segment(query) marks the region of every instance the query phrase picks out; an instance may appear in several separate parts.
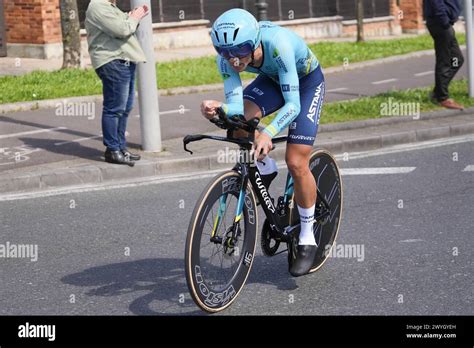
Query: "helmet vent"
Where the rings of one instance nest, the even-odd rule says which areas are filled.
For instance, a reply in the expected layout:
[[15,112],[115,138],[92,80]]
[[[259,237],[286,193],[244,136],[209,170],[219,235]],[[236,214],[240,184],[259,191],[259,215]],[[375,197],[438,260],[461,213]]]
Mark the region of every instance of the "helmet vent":
[[224,32],[224,40],[227,45],[227,32]]
[[233,41],[235,41],[237,34],[240,28],[236,28],[238,29],[235,29],[233,37]]
[[216,30],[214,30],[214,32],[218,42],[220,42],[218,34]]

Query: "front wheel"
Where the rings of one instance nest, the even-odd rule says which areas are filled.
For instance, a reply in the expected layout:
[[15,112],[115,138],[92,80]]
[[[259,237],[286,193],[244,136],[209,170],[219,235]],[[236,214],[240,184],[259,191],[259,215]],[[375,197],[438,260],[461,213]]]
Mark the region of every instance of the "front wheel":
[[[341,177],[335,158],[326,150],[318,149],[312,153],[309,163],[310,169],[316,181],[318,191],[315,212],[315,223],[313,229],[316,242],[318,246],[312,269],[308,273],[316,272],[322,266],[329,256],[337,236],[342,215],[343,194]],[[293,196],[291,200],[292,204],[290,208],[290,219],[291,225],[299,224],[299,216],[297,207]],[[296,248],[297,244],[297,239],[289,243],[289,248]],[[293,250],[294,255],[297,250]]]
[[203,192],[196,205],[189,224],[185,250],[185,267],[187,283],[191,295],[195,303],[206,312],[214,313],[225,309],[234,301],[242,289],[250,272],[254,257],[257,240],[256,236],[258,223],[255,197],[251,186],[247,185],[243,196],[244,202],[241,216],[236,216],[237,207],[242,184],[240,175],[232,170],[218,175],[213,179]]

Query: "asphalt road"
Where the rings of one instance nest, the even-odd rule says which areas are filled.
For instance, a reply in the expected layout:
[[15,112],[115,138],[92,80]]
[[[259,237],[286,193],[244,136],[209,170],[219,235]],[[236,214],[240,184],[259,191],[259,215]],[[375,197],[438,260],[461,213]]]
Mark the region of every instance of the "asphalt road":
[[[338,161],[342,168],[402,167],[417,167],[408,173],[376,175],[344,175],[344,213],[337,242],[341,245],[357,245],[365,251],[355,257],[333,257],[315,274],[295,279],[287,273],[286,253],[269,259],[258,251],[246,286],[234,304],[222,314],[241,315],[247,314],[264,315],[278,314],[299,315],[474,315],[472,286],[474,253],[473,220],[474,170],[473,137],[469,142],[362,158]],[[38,258],[35,263],[25,258],[0,258],[0,315],[117,315],[202,314],[189,297],[184,274],[184,244],[188,222],[197,197],[210,178],[191,178],[184,181],[0,202],[0,244],[38,244]],[[272,188],[283,187],[285,173],[282,169]]]
[[[0,116],[0,171],[64,160],[83,158],[101,161],[104,149],[101,136],[101,104],[87,103],[60,103],[57,108],[13,113]],[[425,56],[405,60],[326,75],[327,85],[326,101],[349,99],[372,95],[394,89],[402,89],[434,85],[434,56]],[[161,124],[162,140],[182,137],[188,134],[215,131],[215,126],[208,122],[204,122],[199,110],[200,102],[205,99],[223,100],[223,91],[160,97]],[[131,148],[137,148],[141,142],[139,112],[137,103],[129,118],[127,139]],[[464,65],[455,78],[467,77],[467,69]]]

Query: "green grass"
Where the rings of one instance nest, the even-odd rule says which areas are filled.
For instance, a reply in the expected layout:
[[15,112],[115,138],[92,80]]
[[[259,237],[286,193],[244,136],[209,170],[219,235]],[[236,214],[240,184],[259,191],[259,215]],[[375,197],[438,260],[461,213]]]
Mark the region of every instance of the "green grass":
[[[361,43],[343,42],[322,42],[310,45],[310,47],[320,61],[323,68],[335,66],[368,60],[382,58],[395,55],[399,55],[422,50],[433,49],[433,42],[431,36],[426,34],[411,38],[388,40],[383,40],[366,41]],[[465,44],[465,34],[458,34],[457,38],[460,45]]]
[[[416,116],[416,114],[395,114],[383,115],[382,112],[385,106],[388,110],[389,100],[392,106],[396,105],[400,106],[406,103],[410,103],[413,107],[412,109],[404,109],[408,111],[415,111],[426,112],[443,108],[431,102],[428,97],[432,87],[423,88],[409,89],[401,91],[393,91],[377,95],[372,97],[368,97],[352,100],[328,103],[324,104],[320,120],[320,124],[325,124],[378,118],[396,116]],[[474,98],[469,98],[467,80],[455,80],[450,85],[450,97],[462,104],[467,108],[474,106]],[[263,124],[269,124],[275,116],[275,114],[263,119]]]
[[[92,69],[68,69],[51,72],[42,72],[38,71],[20,76],[6,76],[0,77],[0,104],[18,102],[101,94],[101,82]],[[368,41],[363,43],[347,42],[322,42],[310,45],[324,68],[341,65],[345,62],[351,63],[433,48],[432,38],[427,35],[422,35],[417,37],[391,40]],[[190,59],[161,63],[157,64],[158,85],[159,89],[217,83],[222,82],[217,70],[214,57],[205,57],[196,59]],[[465,35],[459,33],[458,38],[460,44],[465,44]],[[242,73],[242,79],[252,78],[256,75],[248,73]]]

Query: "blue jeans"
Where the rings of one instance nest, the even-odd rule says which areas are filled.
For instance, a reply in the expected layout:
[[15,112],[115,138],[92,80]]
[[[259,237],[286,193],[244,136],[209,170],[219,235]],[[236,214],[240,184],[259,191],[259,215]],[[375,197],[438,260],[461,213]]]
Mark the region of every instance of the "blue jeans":
[[116,59],[98,68],[96,72],[103,84],[103,104],[102,121],[103,143],[110,151],[126,150],[126,142],[125,135],[129,113],[132,109],[134,100],[134,90],[136,64],[128,61]]

